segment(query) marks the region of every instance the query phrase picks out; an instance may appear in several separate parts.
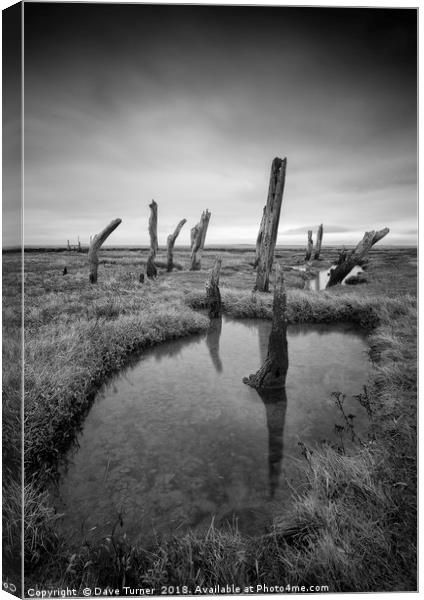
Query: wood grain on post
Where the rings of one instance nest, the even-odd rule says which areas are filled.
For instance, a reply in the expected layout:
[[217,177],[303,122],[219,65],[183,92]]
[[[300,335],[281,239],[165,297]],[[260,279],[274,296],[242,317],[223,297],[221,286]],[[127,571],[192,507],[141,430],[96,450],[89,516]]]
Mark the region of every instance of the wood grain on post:
[[287,327],[286,306],[287,306],[285,285],[282,270],[279,264],[275,265],[275,281],[274,288],[272,328],[269,338],[267,356],[263,364],[257,373],[243,379],[243,382],[258,390],[265,389],[277,389],[285,387],[288,363]]
[[309,261],[311,259],[313,247],[312,230],[308,230],[308,236],[307,247],[305,257],[305,261]]
[[146,265],[146,273],[147,277],[152,278],[157,277],[157,269],[155,263],[155,259],[158,248],[157,227],[157,204],[153,199],[149,206],[150,210],[149,225],[148,227],[150,239],[150,249],[149,254]]
[[89,280],[91,284],[97,283],[98,257],[98,251],[104,242],[113,231],[119,226],[123,219],[117,218],[110,223],[98,234],[93,237],[91,241],[88,255],[89,267]]
[[269,279],[272,267],[279,223],[282,200],[284,189],[287,160],[276,157],[272,163],[267,203],[264,209],[257,242],[260,246],[257,252],[257,273],[255,289],[264,292],[269,292]]
[[175,242],[182,228],[186,222],[186,219],[182,219],[178,224],[174,232],[168,236],[167,241],[167,271],[170,272],[172,271],[174,265],[173,260],[173,251]]
[[386,227],[379,231],[371,231],[364,234],[363,238],[358,244],[355,249],[348,252],[344,250],[340,253],[338,261],[336,266],[330,270],[329,280],[326,287],[331,287],[343,281],[343,280],[355,266],[361,266],[364,262],[368,253],[375,244],[388,234],[390,230]]
[[216,259],[209,278],[206,284],[206,304],[208,308],[209,318],[216,318],[220,317],[222,312],[221,297],[219,286],[219,278],[222,261],[222,257],[218,256]]
[[255,258],[253,266],[254,270],[256,268],[258,264],[262,241],[264,228],[265,219],[266,211],[266,206],[264,206],[263,211],[262,217],[258,234],[256,244]]
[[190,271],[200,270],[201,266],[201,254],[204,247],[205,240],[209,222],[211,214],[207,208],[202,214],[200,221],[191,231],[195,230],[194,233],[194,237],[191,250],[191,258]]
[[321,250],[323,234],[323,224],[320,224],[318,228],[317,233],[316,243],[314,257],[315,260],[319,260]]

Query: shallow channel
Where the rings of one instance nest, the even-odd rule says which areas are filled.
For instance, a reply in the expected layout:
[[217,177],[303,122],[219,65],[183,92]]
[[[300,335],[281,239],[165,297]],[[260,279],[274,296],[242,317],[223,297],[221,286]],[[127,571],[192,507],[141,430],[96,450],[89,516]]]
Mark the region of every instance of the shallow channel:
[[289,505],[293,490],[303,485],[300,441],[310,446],[323,440],[337,441],[334,425],[342,422],[330,392],[339,391],[346,393],[345,412],[355,414],[355,432],[366,435],[367,419],[365,411],[352,395],[361,393],[370,369],[365,336],[352,325],[291,325],[288,330],[289,368],[285,393],[262,399],[256,391],[242,383],[242,378],[257,370],[265,359],[271,323],[263,320],[232,320],[214,321],[208,333],[165,343],[144,353],[138,362],[121,373],[101,389],[87,417],[76,448],[70,453],[63,468],[55,501],[58,512],[65,513],[60,526],[73,542],[110,535],[114,525],[123,519],[115,532],[124,533],[132,540],[147,540],[156,535],[184,532],[188,528],[207,528],[214,517],[215,524],[236,523],[240,530],[251,535],[263,532],[276,512]]

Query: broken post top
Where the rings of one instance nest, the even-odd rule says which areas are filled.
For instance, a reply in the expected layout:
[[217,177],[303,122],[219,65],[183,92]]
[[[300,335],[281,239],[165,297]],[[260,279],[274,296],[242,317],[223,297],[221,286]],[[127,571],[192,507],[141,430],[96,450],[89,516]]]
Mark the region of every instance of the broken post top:
[[110,222],[100,233],[95,235],[92,239],[91,246],[98,248],[102,245],[107,238],[121,223],[123,219],[117,218]]

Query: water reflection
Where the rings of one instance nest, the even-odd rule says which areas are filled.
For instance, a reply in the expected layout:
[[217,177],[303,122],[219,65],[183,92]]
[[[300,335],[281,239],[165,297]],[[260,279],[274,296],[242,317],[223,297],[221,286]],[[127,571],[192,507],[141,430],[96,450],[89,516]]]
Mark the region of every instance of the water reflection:
[[219,344],[222,328],[222,316],[217,318],[211,319],[210,325],[206,335],[206,344],[209,350],[212,362],[218,374],[223,371],[223,367],[221,359],[219,355]]
[[283,453],[283,436],[287,406],[287,401],[286,388],[276,390],[258,390],[258,394],[262,400],[264,404],[266,412],[266,420],[268,432],[268,459],[269,489],[270,497],[273,498],[280,482]]
[[[124,529],[130,540],[145,539],[152,535],[184,531],[189,527],[209,527],[212,515],[222,519],[236,515],[240,526],[251,534],[261,533],[272,520],[273,511],[289,505],[292,487],[300,485],[296,461],[299,457],[298,436],[308,445],[322,439],[333,439],[336,416],[331,391],[340,390],[350,395],[345,404],[346,414],[356,413],[355,425],[359,435],[367,424],[358,411],[352,395],[360,393],[367,374],[367,346],[363,337],[350,327],[322,325],[288,327],[290,362],[285,389],[258,392],[241,382],[246,373],[254,373],[266,357],[271,321],[235,321],[225,318],[212,322],[208,332],[194,338],[171,341],[145,352],[143,359],[119,375],[99,393],[84,423],[77,452],[68,455],[70,462],[59,484],[58,512],[65,513],[62,530],[69,536],[78,536],[83,521],[92,538],[109,534],[118,510],[124,513]],[[293,484],[282,485],[283,480]]]

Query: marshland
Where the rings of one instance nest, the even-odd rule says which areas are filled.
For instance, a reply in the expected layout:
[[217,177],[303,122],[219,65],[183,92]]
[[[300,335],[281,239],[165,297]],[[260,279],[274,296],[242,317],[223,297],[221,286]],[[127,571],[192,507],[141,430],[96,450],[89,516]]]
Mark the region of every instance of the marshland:
[[[316,291],[307,283],[338,260],[339,249],[323,245],[320,259],[306,262],[304,248],[276,246],[274,261],[283,273],[287,298],[289,365],[284,414],[273,411],[241,379],[258,369],[265,355],[273,309],[273,275],[269,293],[255,291],[255,247],[204,247],[200,270],[189,271],[190,250],[177,246],[173,255],[178,268],[167,273],[165,252],[160,248],[156,257],[157,276],[139,281],[148,261],[148,250],[104,247],[99,250],[98,282],[90,284],[87,253],[65,250],[24,252],[24,315],[20,306],[21,254],[12,252],[3,253],[3,305],[4,425],[5,505],[4,554],[8,567],[19,573],[20,507],[19,453],[20,441],[22,317],[25,324],[24,389],[25,489],[25,588],[143,587],[177,586],[254,586],[258,585],[327,586],[329,591],[388,591],[416,589],[416,309],[417,249],[379,244],[370,251],[362,281]],[[218,255],[222,260],[219,284],[224,318],[219,325],[208,317],[205,287]],[[115,481],[134,490],[133,501],[102,514],[105,496],[113,497]],[[172,382],[175,387],[189,386],[180,399],[160,398],[154,382]],[[296,348],[297,339],[314,334],[316,339]],[[269,452],[281,451],[273,472]],[[363,369],[348,374],[358,356]],[[296,386],[289,378],[303,364]],[[342,336],[333,340],[326,346],[326,334]],[[349,351],[350,335],[359,347]],[[82,515],[78,502],[88,509]]]

